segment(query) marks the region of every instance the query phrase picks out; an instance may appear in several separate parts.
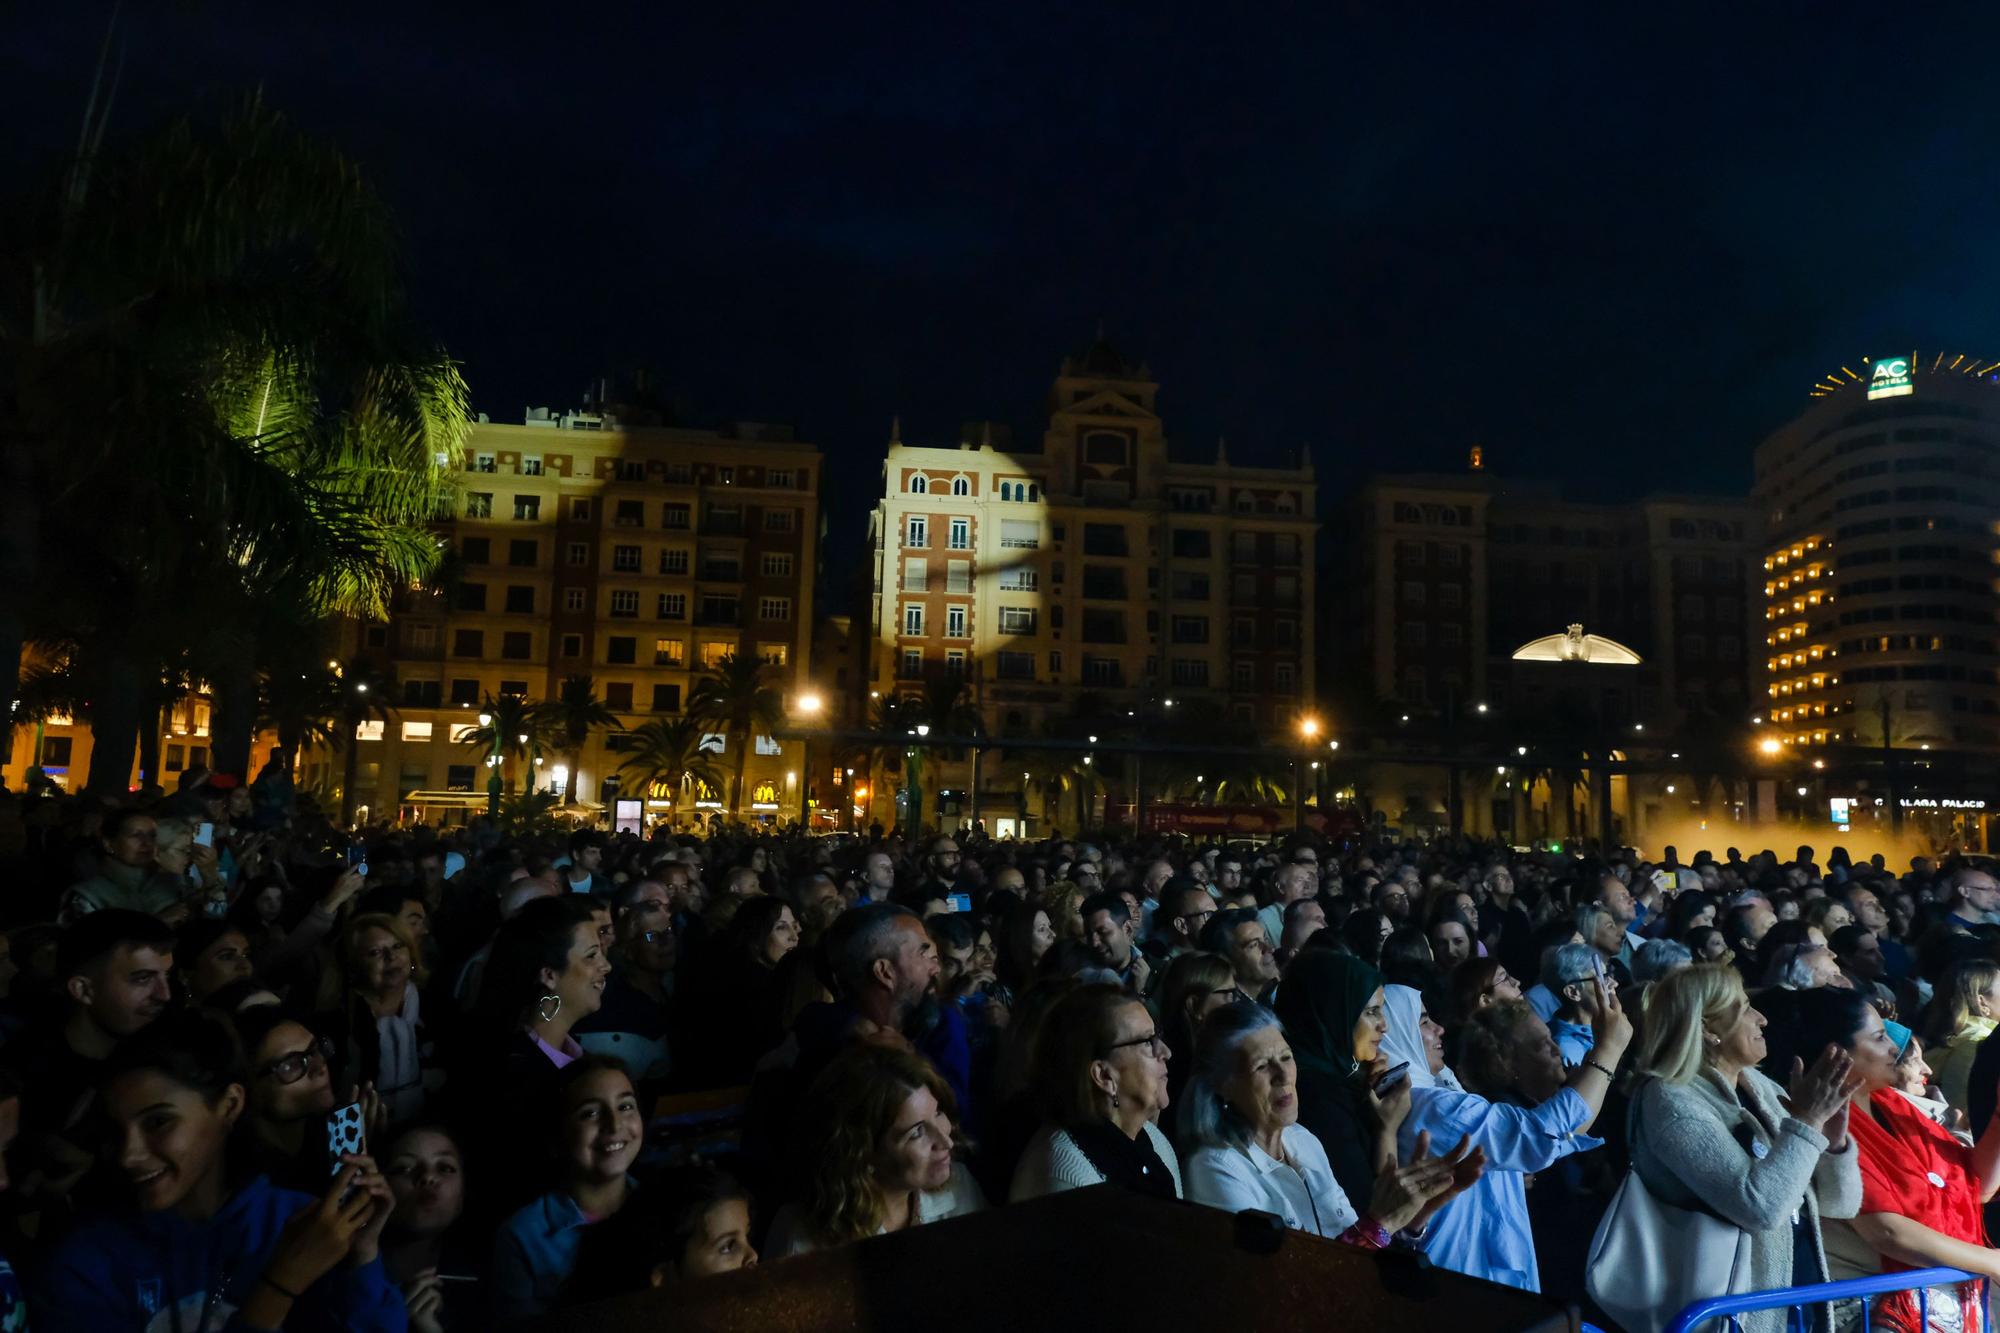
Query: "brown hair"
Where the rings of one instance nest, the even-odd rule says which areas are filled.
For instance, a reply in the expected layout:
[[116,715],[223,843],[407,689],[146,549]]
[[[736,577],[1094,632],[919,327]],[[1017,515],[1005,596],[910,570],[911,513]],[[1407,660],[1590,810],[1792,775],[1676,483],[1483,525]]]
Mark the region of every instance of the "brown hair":
[[1538,1019],[1533,1008],[1524,1001],[1498,1001],[1476,1011],[1463,1024],[1459,1037],[1460,1047],[1454,1070],[1468,1089],[1491,1099],[1499,1099],[1511,1090],[1516,1078],[1514,1053],[1523,1029]]
[[1062,998],[1050,1012],[1040,1043],[1040,1097],[1044,1118],[1065,1128],[1081,1130],[1104,1119],[1091,1067],[1106,1056],[1107,1048],[1117,1040],[1117,1013],[1128,1004],[1141,1003],[1113,984],[1085,984]]
[[929,1090],[956,1129],[957,1107],[950,1088],[927,1061],[904,1051],[863,1042],[838,1055],[814,1081],[808,1095],[807,1122],[813,1126],[806,1208],[812,1230],[826,1243],[837,1244],[874,1235],[881,1227],[882,1198],[872,1179],[871,1165],[882,1136],[888,1133],[905,1101],[920,1088]]

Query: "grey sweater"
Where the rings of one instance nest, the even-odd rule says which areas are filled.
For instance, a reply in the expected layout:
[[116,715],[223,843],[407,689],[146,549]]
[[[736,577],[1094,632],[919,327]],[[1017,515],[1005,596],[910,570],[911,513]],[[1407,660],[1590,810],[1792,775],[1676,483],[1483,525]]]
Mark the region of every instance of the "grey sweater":
[[[1851,1140],[1840,1154],[1828,1152],[1825,1136],[1786,1114],[1778,1085],[1753,1069],[1744,1073],[1733,1091],[1715,1072],[1707,1069],[1685,1085],[1646,1079],[1636,1094],[1630,1160],[1644,1183],[1660,1200],[1681,1207],[1702,1207],[1748,1232],[1751,1289],[1760,1290],[1794,1285],[1793,1215],[1799,1213],[1813,1250],[1805,1267],[1823,1282],[1827,1269],[1820,1217],[1850,1218],[1860,1210],[1861,1186],[1857,1153]],[[1743,1316],[1745,1333],[1782,1330],[1784,1310]],[[1763,1145],[1762,1157],[1745,1146],[1754,1142]]]

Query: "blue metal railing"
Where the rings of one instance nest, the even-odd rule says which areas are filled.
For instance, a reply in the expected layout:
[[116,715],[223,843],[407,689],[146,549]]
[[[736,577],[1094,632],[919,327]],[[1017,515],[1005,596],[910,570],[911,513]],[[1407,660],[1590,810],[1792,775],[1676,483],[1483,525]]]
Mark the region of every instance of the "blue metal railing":
[[[1732,1333],[1740,1328],[1736,1315],[1784,1307],[1797,1310],[1803,1319],[1805,1308],[1839,1301],[1916,1290],[1921,1327],[1928,1328],[1928,1288],[1979,1282],[1980,1331],[1990,1330],[1990,1292],[1987,1280],[1959,1269],[1941,1267],[1890,1273],[1826,1283],[1711,1298],[1688,1306],[1667,1326],[1663,1333],[1691,1333],[1698,1325],[1725,1318]],[[1870,1333],[1872,1313],[1868,1301],[1863,1299],[1861,1333]]]

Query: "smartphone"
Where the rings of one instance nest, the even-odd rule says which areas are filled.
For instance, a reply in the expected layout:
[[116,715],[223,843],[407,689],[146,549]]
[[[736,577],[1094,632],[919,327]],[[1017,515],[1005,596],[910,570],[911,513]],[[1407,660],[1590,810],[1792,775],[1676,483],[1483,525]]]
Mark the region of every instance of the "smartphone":
[[[356,1101],[337,1108],[326,1117],[327,1153],[330,1167],[329,1176],[337,1176],[343,1168],[342,1156],[365,1153],[365,1119],[361,1102]],[[350,1187],[342,1201],[351,1196],[354,1187]]]
[[359,844],[351,844],[346,850],[346,863],[360,875],[366,876],[368,872],[365,847]]
[[201,822],[198,827],[193,837],[193,844],[206,847],[213,845],[214,827],[213,822]]
[[969,913],[972,909],[971,897],[966,894],[949,894],[946,899],[950,911],[954,913]]
[[1374,1090],[1378,1094],[1386,1094],[1409,1077],[1409,1062],[1401,1062],[1390,1068],[1377,1083]]
[[1593,953],[1592,959],[1594,972],[1597,982],[1608,991],[1611,983],[1601,954]]

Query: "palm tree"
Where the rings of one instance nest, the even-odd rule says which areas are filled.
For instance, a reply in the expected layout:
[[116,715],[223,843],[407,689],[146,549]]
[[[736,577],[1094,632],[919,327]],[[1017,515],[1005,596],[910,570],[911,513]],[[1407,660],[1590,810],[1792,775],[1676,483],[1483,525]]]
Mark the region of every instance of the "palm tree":
[[722,778],[709,758],[713,751],[705,746],[702,726],[691,718],[684,716],[666,720],[651,720],[631,732],[636,747],[620,767],[620,772],[634,772],[647,794],[663,790],[677,815],[680,796],[691,781],[713,789],[721,786]]
[[756,736],[776,730],[782,713],[782,701],[778,691],[766,684],[766,667],[755,658],[733,653],[722,656],[713,668],[696,682],[688,700],[686,711],[693,719],[720,724],[735,752],[730,801],[730,815],[740,818],[746,764]]
[[574,804],[581,754],[593,730],[617,728],[619,720],[595,695],[593,678],[588,674],[568,676],[561,682],[556,699],[543,704],[544,717],[553,738],[562,744],[569,761],[563,798],[565,804]]
[[488,694],[481,706],[482,723],[466,729],[460,743],[487,756],[497,753],[501,757],[500,775],[506,789],[512,790],[517,769],[509,765],[526,766],[548,739],[547,715],[542,705],[531,703],[523,696],[508,693],[496,696]]
[[261,681],[258,727],[276,731],[279,751],[285,756],[288,772],[293,770],[304,751],[310,747],[335,745],[339,730],[341,678],[335,669],[320,661],[291,664],[270,670]]
[[[145,695],[155,664],[175,659],[197,632],[243,621],[273,589],[296,589],[318,614],[382,615],[393,589],[425,576],[440,556],[430,525],[447,496],[443,469],[469,429],[465,386],[454,364],[410,329],[397,275],[399,246],[393,218],[353,164],[253,101],[211,123],[187,119],[124,143],[106,143],[109,102],[92,101],[76,157],[34,183],[0,219],[0,436],[0,587],[37,589],[36,597],[0,597],[0,717],[7,714],[28,637],[71,642],[93,698],[93,788],[122,787],[148,707]],[[255,712],[256,653],[235,653],[214,676],[219,709],[237,720]],[[183,605],[194,589],[204,592],[198,615]]]
[[391,682],[373,662],[357,658],[347,662],[338,672],[337,728],[333,741],[343,750],[343,769],[340,810],[341,827],[350,827],[353,822],[358,771],[359,747],[358,731],[363,722],[388,719],[395,711],[391,698]]
[[963,739],[975,742],[982,748],[987,735],[983,719],[971,700],[969,687],[961,674],[934,670],[926,676],[922,693],[906,700],[903,716],[906,726],[916,729],[920,739],[930,739],[932,746],[911,746],[909,764],[912,769],[910,819],[915,830],[923,829],[922,799],[924,780],[934,765],[962,760],[964,747],[938,745],[939,740]]

